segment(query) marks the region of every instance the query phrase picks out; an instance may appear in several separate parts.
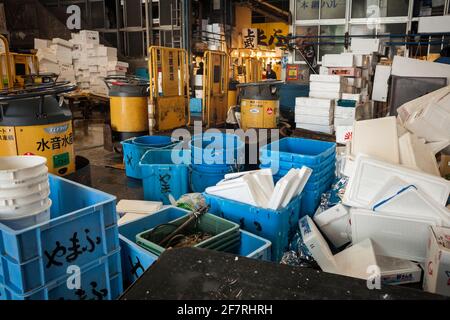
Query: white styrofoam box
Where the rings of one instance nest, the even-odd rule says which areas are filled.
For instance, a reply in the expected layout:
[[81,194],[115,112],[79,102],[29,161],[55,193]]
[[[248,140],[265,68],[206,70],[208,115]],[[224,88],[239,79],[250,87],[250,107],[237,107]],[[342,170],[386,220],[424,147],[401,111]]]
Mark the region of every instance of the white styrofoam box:
[[320,213],[317,212],[313,217],[314,221],[319,228],[326,236],[336,248],[339,248],[345,244],[351,241],[351,234],[350,215],[348,209],[343,204],[338,204]]
[[418,33],[446,33],[450,32],[450,16],[444,16],[446,15],[442,16],[422,17],[419,18],[418,27]]
[[328,126],[333,124],[333,119],[332,115],[327,116],[323,116],[301,115],[296,115],[295,118],[295,122],[299,123],[308,124],[312,124],[319,125]]
[[77,82],[78,87],[83,90],[89,89],[90,87],[90,82]]
[[374,81],[372,95],[372,100],[383,102],[387,102],[388,93],[389,87],[388,81],[390,77],[391,73],[391,66],[387,65],[377,65],[376,68]]
[[301,166],[303,167],[297,171],[298,173],[298,180],[300,180],[300,182],[296,191],[296,195],[297,195],[301,194],[305,186],[309,179],[312,174],[313,170],[305,166]]
[[365,54],[358,54],[350,52],[346,53],[341,53],[341,55],[353,55],[354,57],[354,62],[356,67],[367,68],[370,62],[369,55]]
[[439,153],[442,150],[446,148],[450,145],[450,140],[444,140],[440,141],[432,142],[426,144],[432,151],[435,154]]
[[427,173],[435,175],[440,176],[439,168],[436,159],[435,155],[431,148],[424,143],[420,141],[416,136],[408,132],[399,138],[400,162],[403,165],[415,169],[423,171]]
[[[344,196],[343,203],[349,206],[364,208],[370,208],[370,205],[375,196],[385,187],[385,182],[393,177],[397,177],[409,183],[414,185],[425,193],[440,205],[445,207],[450,191],[450,182],[442,178],[431,175],[401,166],[392,164],[372,158],[366,155],[360,154],[356,158],[353,173],[348,183]],[[354,143],[355,137],[355,133],[353,133],[352,144]]]
[[99,33],[98,31],[86,30],[81,30],[79,33],[80,40],[87,43],[94,44],[99,44]]
[[325,54],[322,58],[322,65],[326,67],[354,67],[355,65],[355,60],[353,55],[332,54]]
[[434,219],[438,225],[445,226],[450,226],[450,211],[436,202],[415,186],[408,183],[396,177],[393,177],[388,180],[381,191],[374,198],[369,207],[378,212],[399,214],[407,216],[412,218],[416,217],[420,218],[425,216]]
[[361,102],[361,94],[356,94],[342,93],[342,99],[347,100],[352,100],[357,102],[357,103]]
[[319,70],[319,74],[322,75],[328,75],[329,73],[328,68],[324,66],[320,66]]
[[112,47],[100,46],[99,45],[96,49],[97,53],[97,56],[116,57],[117,57],[117,49]]
[[350,118],[355,119],[355,118],[357,107],[343,107],[336,105],[334,111],[334,113],[335,117],[348,118]]
[[325,240],[320,233],[315,224],[309,216],[305,216],[299,220],[299,226],[303,242],[307,246],[308,250],[311,254],[321,269],[325,272],[334,273],[338,273],[338,267],[333,255],[328,246]]
[[358,38],[352,38],[351,43],[351,51],[354,53],[367,54],[371,54],[374,52],[379,52],[380,50],[380,39]]
[[301,106],[297,106],[295,109],[295,117],[308,116],[329,117],[333,115],[333,112],[331,108],[325,108]]
[[327,108],[329,109],[333,107],[335,103],[334,100],[330,99],[317,98],[305,97],[297,97],[295,101],[296,101],[296,106],[303,106],[320,107]]
[[206,193],[222,197],[228,199],[233,200],[255,206],[259,206],[258,205],[254,191],[249,185],[246,179],[243,182],[231,183],[208,187],[205,191]]
[[72,43],[66,40],[59,38],[53,38],[52,41],[53,45],[54,44],[60,45],[66,47],[70,49],[72,49],[73,45]]
[[438,105],[443,106],[438,102],[450,95],[450,85],[415,99],[404,104],[397,109],[398,115],[402,123],[406,122],[409,117],[414,113],[425,108],[426,107],[431,104],[437,103]]
[[98,66],[96,65],[89,65],[89,71],[92,75],[92,73],[97,73],[98,71]]
[[445,77],[448,79],[448,83],[450,83],[450,65],[441,63],[432,62],[404,57],[400,56],[394,56],[392,67],[392,75],[402,76],[407,77]]
[[[295,191],[298,187],[298,185],[295,187],[294,185],[295,181],[298,181],[298,173],[297,169],[289,169],[289,172],[279,180],[276,184],[273,192],[268,202],[267,207],[268,208],[273,210],[277,210],[286,202],[289,191],[291,189],[294,187]],[[292,192],[291,197],[294,195]]]
[[323,91],[310,91],[309,93],[309,97],[312,98],[330,99],[334,100],[337,99],[341,99],[342,94],[341,92]]
[[367,81],[369,81],[371,74],[372,76],[371,71],[373,69],[363,69],[361,73],[361,78],[362,78]]
[[406,128],[410,131],[417,135],[418,137],[423,138],[428,142],[440,141],[445,140],[450,140],[450,113],[446,111],[442,108],[437,107],[433,105],[429,105],[424,109],[422,109],[412,114],[408,119],[405,124]]
[[334,256],[335,261],[338,266],[338,273],[347,276],[367,280],[368,276],[367,272],[369,267],[377,265],[376,255],[375,252],[374,245],[371,239],[367,238],[363,240],[358,242],[353,241],[353,245],[340,252]]
[[353,126],[355,119],[352,117],[335,117],[334,119],[334,123],[335,127],[342,126],[349,126],[353,127]]
[[426,250],[429,232],[429,226],[437,225],[434,219],[424,217],[421,219],[387,213],[378,212],[362,209],[350,208],[353,243],[369,238],[374,242],[376,254],[391,257],[421,262],[425,261],[426,255]]
[[58,64],[49,62],[42,62],[42,60],[39,64],[39,71],[45,73],[52,73],[59,74],[60,70],[60,68]]
[[341,144],[345,144],[349,141],[351,141],[353,132],[353,127],[352,125],[348,126],[335,125],[336,133],[336,142]]
[[381,283],[384,285],[397,285],[411,283],[416,283],[421,281],[422,270],[417,263],[412,262],[408,260],[394,258],[390,257],[380,256],[377,255],[376,258],[379,269],[380,267],[381,279]]
[[431,227],[429,231],[429,236],[427,248],[424,275],[424,281],[423,286],[424,290],[433,293],[442,294],[440,295],[450,296],[450,284],[449,286],[450,276],[449,272],[450,268],[450,228],[435,227]]
[[36,55],[40,63],[51,63],[56,64],[58,63],[58,59],[55,53],[51,50],[43,49],[39,49]]
[[310,90],[313,91],[326,91],[337,92],[341,92],[343,88],[343,86],[341,83],[321,82],[310,82]]
[[322,125],[310,124],[299,122],[297,122],[296,125],[297,128],[299,128],[307,130],[316,132],[320,132],[330,134],[332,134],[334,130],[334,126],[332,125]]
[[391,163],[398,164],[399,162],[399,152],[396,117],[385,117],[376,119],[357,121],[354,124],[352,147],[352,154],[356,156],[361,153],[380,158]]
[[52,42],[50,40],[44,39],[35,38],[34,41],[34,49],[44,49],[49,48]]
[[346,78],[336,75],[325,75],[315,74],[311,74],[310,77],[310,82],[322,82],[339,83],[344,82],[344,79]]
[[358,78],[352,77],[347,77],[347,82],[349,86],[352,86],[356,88],[362,88],[364,86],[365,82],[363,78],[361,77],[356,77]]

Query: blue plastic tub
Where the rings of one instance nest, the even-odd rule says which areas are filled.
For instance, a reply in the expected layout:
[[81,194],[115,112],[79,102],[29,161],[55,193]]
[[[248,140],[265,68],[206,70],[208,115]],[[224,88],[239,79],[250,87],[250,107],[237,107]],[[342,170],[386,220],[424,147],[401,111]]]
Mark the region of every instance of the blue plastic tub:
[[[135,243],[136,235],[146,230],[151,229],[160,224],[168,222],[186,215],[189,212],[181,208],[171,207],[167,207],[151,215],[142,218],[138,220],[132,221],[120,226],[119,229],[124,286],[127,287],[139,278],[147,268],[151,266],[159,257],[146,250]],[[271,253],[271,243],[267,240],[245,231],[241,229],[241,242],[239,250],[231,253],[256,259],[260,259],[269,261]]]
[[94,261],[90,264],[81,268],[80,283],[80,292],[76,289],[69,289],[67,285],[68,275],[66,275],[60,279],[48,284],[45,286],[24,294],[19,294],[6,286],[0,284],[0,300],[115,300],[123,293],[123,283],[121,267],[120,252],[117,250],[108,256]]
[[300,138],[283,138],[283,139],[276,141],[261,148],[260,156],[264,159],[271,159],[271,161],[293,162],[308,166],[317,165],[327,160],[329,156],[335,154],[336,143]]
[[53,175],[49,175],[51,207],[51,220],[23,230],[13,230],[0,223],[0,283],[20,295],[25,294],[40,287],[45,286],[55,280],[67,275],[67,266],[76,265],[82,267],[105,257],[119,249],[119,244],[115,197],[105,193]]
[[306,190],[302,193],[303,195],[302,208],[302,212],[304,215],[308,215],[312,217],[315,213],[317,209],[320,204],[321,199],[321,195],[325,192],[329,190],[334,180],[334,176],[333,176],[324,184],[322,188],[314,190]]
[[192,164],[209,165],[230,165],[243,164],[245,161],[245,143],[240,138],[240,137],[234,134],[212,133],[203,133],[205,134],[193,136],[190,143]]
[[141,170],[143,183],[144,199],[154,201],[161,201],[165,204],[170,204],[169,193],[177,200],[183,195],[189,192],[189,166],[185,163],[190,161],[190,156],[188,151],[169,149],[171,150],[161,149],[149,150],[144,154],[139,163]]
[[199,171],[195,169],[191,168],[190,173],[190,183],[191,191],[196,192],[204,192],[207,187],[214,186],[224,178],[225,174],[230,173],[235,171],[231,166],[227,171],[221,170],[217,172],[207,172]]
[[142,136],[125,140],[121,142],[123,149],[123,159],[125,166],[125,171],[127,176],[133,178],[138,179],[142,179],[142,174],[141,170],[139,166],[139,162],[142,157],[146,151],[154,149],[171,149],[180,142],[170,140],[172,138],[168,136]]
[[277,211],[273,210],[260,208],[243,203],[203,193],[210,208],[210,212],[217,215],[234,222],[239,223],[242,229],[257,235],[271,241],[272,244],[271,257],[273,261],[280,261],[284,252],[288,249],[289,243],[296,230],[298,221],[303,214],[301,212],[302,194],[293,199],[287,207]]
[[202,111],[202,99],[198,98],[191,98],[190,101],[190,112],[193,113],[201,113]]

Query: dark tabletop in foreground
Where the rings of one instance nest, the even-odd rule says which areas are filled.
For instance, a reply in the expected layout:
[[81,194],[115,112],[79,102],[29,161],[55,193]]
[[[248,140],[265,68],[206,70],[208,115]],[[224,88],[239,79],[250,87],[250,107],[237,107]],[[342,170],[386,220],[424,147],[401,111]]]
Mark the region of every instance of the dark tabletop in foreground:
[[168,250],[144,273],[142,277],[123,294],[122,300],[184,299],[194,299],[198,300],[211,299],[263,299],[273,300],[284,299],[369,299],[384,300],[407,299],[443,299],[444,297],[408,288],[391,286],[384,286],[379,290],[368,290],[366,281],[322,272],[311,269],[294,267],[240,257],[230,254],[195,248],[184,248]]

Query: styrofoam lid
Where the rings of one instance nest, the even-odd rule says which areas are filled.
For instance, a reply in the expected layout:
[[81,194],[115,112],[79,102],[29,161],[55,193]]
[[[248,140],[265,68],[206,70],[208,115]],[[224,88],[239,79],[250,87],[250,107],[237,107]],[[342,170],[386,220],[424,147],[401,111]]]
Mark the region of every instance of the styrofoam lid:
[[340,219],[344,217],[349,216],[349,213],[348,208],[341,204],[338,204],[326,210],[314,215],[314,221],[317,225],[320,228],[336,220]]

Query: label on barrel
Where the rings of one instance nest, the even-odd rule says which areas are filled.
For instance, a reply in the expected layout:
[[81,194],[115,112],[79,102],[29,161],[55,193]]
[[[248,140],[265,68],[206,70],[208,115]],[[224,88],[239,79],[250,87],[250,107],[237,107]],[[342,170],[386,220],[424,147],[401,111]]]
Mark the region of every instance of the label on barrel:
[[259,113],[259,109],[253,108],[255,109],[250,109],[250,112],[253,113]]
[[267,107],[267,113],[268,115],[272,115],[273,113],[273,109],[269,107],[268,109]]

